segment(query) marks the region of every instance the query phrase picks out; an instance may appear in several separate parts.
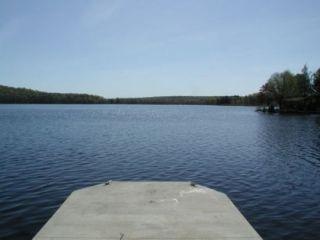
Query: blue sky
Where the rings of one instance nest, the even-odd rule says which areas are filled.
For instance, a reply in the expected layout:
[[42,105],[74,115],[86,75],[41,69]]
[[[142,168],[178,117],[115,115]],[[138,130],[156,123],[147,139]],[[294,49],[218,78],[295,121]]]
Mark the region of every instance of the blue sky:
[[295,72],[299,71],[306,62],[312,71],[320,66],[320,1],[268,0],[236,0],[232,1],[218,0],[108,0],[100,1],[78,0],[46,0],[32,1],[0,0],[0,84],[57,92],[83,92],[101,95],[107,97],[129,97],[175,95],[219,95],[248,94],[257,91],[273,72],[289,69]]

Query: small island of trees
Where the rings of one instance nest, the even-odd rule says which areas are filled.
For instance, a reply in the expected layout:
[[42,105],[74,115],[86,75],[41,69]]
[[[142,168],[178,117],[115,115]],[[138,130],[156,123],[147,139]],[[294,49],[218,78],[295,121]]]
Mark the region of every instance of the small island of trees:
[[266,112],[297,113],[320,113],[320,68],[314,73],[310,72],[306,64],[302,69],[300,73],[294,74],[287,70],[280,73],[274,73],[269,79],[261,88],[259,92],[245,96],[240,96],[236,95],[232,96],[177,96],[159,97],[137,98],[122,98],[108,99],[108,103],[115,104],[177,104],[200,105],[223,105],[246,106],[260,106],[259,109]]
[[300,73],[294,74],[287,70],[280,73],[274,73],[267,82],[267,83],[262,86],[258,95],[260,104],[264,104],[263,110],[270,112],[280,111],[282,113],[320,113],[320,68],[314,73],[310,72],[305,64]]

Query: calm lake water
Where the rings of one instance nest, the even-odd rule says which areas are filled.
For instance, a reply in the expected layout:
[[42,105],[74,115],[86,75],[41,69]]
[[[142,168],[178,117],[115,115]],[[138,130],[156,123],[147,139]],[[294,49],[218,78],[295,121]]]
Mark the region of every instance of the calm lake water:
[[290,116],[270,115],[256,112],[250,107],[183,106],[130,105],[0,105],[0,239],[31,239],[72,191],[83,187],[100,183],[110,179],[117,180],[190,180],[227,193],[232,200],[258,232],[265,239],[320,239],[320,116]]

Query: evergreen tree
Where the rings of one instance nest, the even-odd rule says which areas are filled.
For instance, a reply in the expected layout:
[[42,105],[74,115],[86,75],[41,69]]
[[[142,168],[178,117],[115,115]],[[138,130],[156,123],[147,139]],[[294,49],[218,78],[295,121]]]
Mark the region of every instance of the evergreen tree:
[[297,85],[299,89],[299,95],[304,97],[308,95],[310,92],[311,80],[310,73],[308,69],[307,65],[304,65],[304,66],[301,71],[302,72],[298,74],[297,73],[295,77],[297,82]]
[[320,93],[320,68],[314,73],[313,78],[313,88],[319,95]]

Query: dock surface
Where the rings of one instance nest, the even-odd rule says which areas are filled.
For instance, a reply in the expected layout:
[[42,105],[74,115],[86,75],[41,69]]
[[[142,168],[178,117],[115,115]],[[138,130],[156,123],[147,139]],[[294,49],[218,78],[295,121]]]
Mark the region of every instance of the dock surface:
[[74,191],[33,239],[38,240],[71,240],[75,239],[84,240],[143,240],[147,239],[154,240],[194,240],[255,240],[262,239],[225,194],[200,185],[194,185],[189,182],[119,182],[115,181],[107,185],[103,184]]

